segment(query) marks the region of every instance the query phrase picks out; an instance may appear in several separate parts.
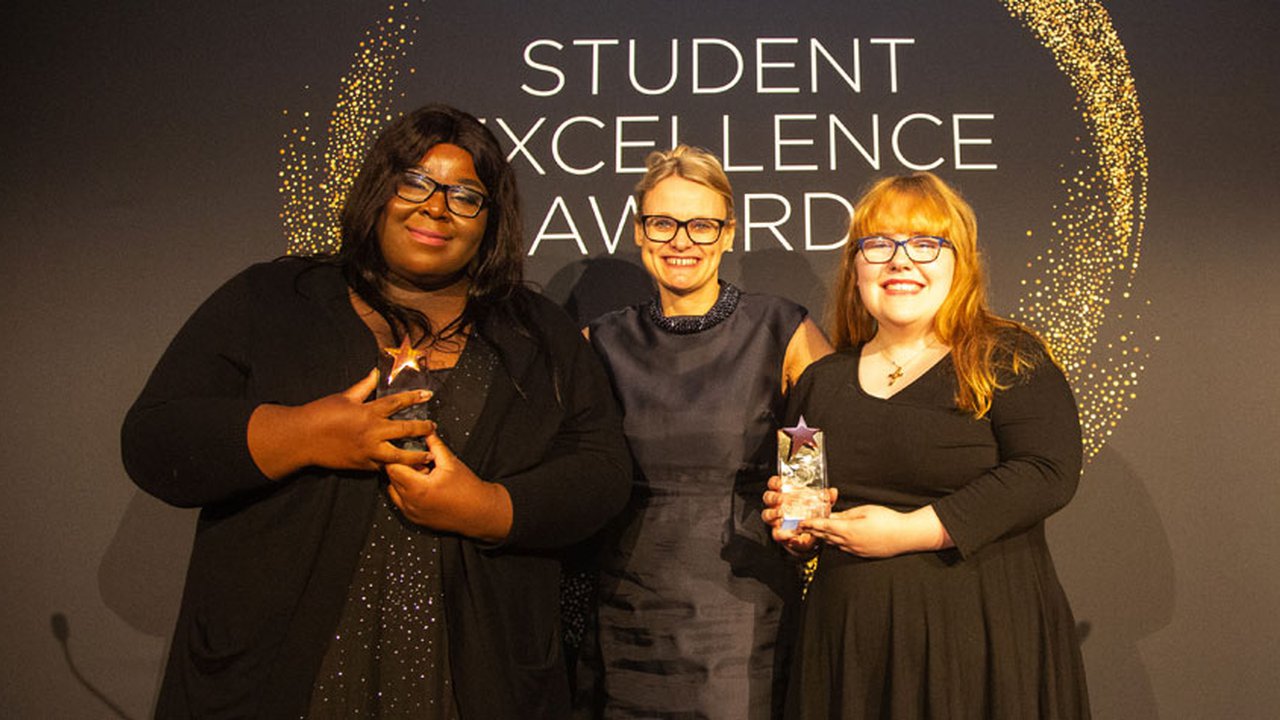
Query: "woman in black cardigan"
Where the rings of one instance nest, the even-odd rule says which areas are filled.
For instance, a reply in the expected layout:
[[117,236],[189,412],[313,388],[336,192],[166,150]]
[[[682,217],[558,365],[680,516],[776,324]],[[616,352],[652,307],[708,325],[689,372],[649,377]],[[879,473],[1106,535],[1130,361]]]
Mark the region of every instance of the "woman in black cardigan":
[[[125,420],[122,445],[127,471],[142,488],[172,505],[202,507],[177,628],[156,713],[158,717],[297,717],[558,718],[568,713],[568,685],[560,650],[558,610],[559,550],[591,535],[626,503],[630,466],[616,411],[598,362],[572,324],[553,304],[521,287],[522,241],[514,175],[493,135],[469,115],[444,106],[427,106],[394,122],[372,148],[348,198],[342,220],[343,248],[335,257],[281,260],[251,267],[218,290],[180,330]],[[407,392],[367,401],[379,379],[372,369],[381,350],[404,344],[420,352],[438,387],[431,393]],[[425,401],[436,421],[390,419],[399,410]],[[426,450],[404,449],[390,441],[425,435]]]

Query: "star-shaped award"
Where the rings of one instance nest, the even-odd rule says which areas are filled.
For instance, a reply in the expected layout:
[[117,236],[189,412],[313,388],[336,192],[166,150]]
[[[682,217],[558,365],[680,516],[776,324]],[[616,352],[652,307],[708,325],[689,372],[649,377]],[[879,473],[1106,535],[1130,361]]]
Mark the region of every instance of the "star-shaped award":
[[791,446],[788,461],[792,459],[798,449],[807,446],[817,449],[817,444],[815,438],[815,434],[820,431],[815,428],[811,428],[807,426],[802,415],[796,426],[788,428],[784,427],[782,430],[787,436],[791,438]]
[[425,358],[427,353],[416,349],[411,345],[407,334],[398,348],[383,348],[383,351],[391,357],[393,362],[386,381],[388,385],[394,382],[399,373],[408,368],[422,373],[422,368],[419,364],[420,360]]

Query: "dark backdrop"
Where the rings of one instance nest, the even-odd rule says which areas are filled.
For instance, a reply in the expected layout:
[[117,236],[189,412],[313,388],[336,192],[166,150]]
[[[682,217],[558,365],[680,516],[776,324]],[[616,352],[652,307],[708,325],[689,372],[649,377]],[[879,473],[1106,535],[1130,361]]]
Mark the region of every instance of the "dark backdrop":
[[[1075,502],[1049,522],[1053,550],[1082,628],[1095,716],[1102,718],[1269,717],[1280,713],[1277,683],[1277,442],[1277,246],[1275,233],[1277,68],[1272,40],[1280,13],[1268,2],[1043,2],[1028,11],[1015,0],[758,3],[385,3],[141,3],[126,11],[101,3],[9,3],[3,13],[3,175],[0,284],[5,322],[0,521],[3,597],[0,714],[9,717],[114,717],[76,673],[130,717],[149,714],[176,608],[195,514],[166,507],[134,489],[118,461],[118,423],[169,339],[202,298],[246,264],[328,242],[324,185],[339,190],[371,127],[428,99],[451,102],[486,118],[510,149],[529,136],[515,160],[524,192],[531,278],[583,320],[647,292],[627,230],[614,236],[647,144],[666,145],[676,115],[680,139],[723,153],[726,121],[740,216],[752,212],[723,273],[751,290],[788,295],[822,315],[836,260],[844,209],[828,195],[851,196],[875,174],[942,159],[937,170],[964,190],[978,210],[998,307],[1049,333],[1068,362],[1089,430],[1091,457]],[[1055,58],[1024,20],[1071,28],[1089,11],[1095,23],[1076,56],[1103,47],[1102,64]],[[1123,87],[1132,78],[1137,117],[1099,116],[1090,89]],[[856,92],[820,57],[817,93],[809,85],[811,38],[850,71],[856,43],[862,67]],[[881,125],[878,163],[841,140],[832,171],[826,123],[833,114],[872,152],[872,127]],[[677,40],[677,75],[672,90],[648,95],[630,85],[627,48],[635,39],[637,84],[659,89],[670,74],[670,40]],[[690,59],[699,37],[702,87],[727,86],[735,70],[730,44],[744,57],[742,78],[723,92],[695,93]],[[967,139],[957,163],[951,131],[956,114]],[[601,42],[594,89],[590,40]],[[1103,75],[1073,87],[1088,67]]]

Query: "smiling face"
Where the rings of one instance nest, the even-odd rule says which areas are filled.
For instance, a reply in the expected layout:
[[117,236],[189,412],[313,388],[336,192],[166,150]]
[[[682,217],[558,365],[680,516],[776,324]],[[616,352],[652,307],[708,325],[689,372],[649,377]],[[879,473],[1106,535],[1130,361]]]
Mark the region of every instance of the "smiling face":
[[[692,315],[705,313],[714,303],[719,294],[718,271],[723,253],[732,246],[734,231],[732,223],[725,225],[718,240],[709,246],[692,243],[685,229],[679,230],[671,241],[663,243],[647,240],[638,219],[635,225],[635,238],[645,268],[658,284],[660,299],[666,314]],[[646,192],[639,211],[639,215],[665,215],[680,221],[696,218],[726,219],[727,209],[724,198],[707,186],[673,175],[662,180]]]
[[[888,176],[877,181],[858,198],[849,228],[848,241],[843,253],[834,309],[833,338],[836,348],[848,348],[871,341],[883,330],[889,329],[901,340],[910,340],[909,335],[936,333],[936,339],[951,345],[959,335],[981,323],[989,314],[982,260],[977,248],[977,221],[972,209],[959,193],[930,172]],[[900,248],[888,263],[868,263],[853,239],[882,234],[900,241],[914,235],[937,236],[949,241],[933,262],[925,263],[912,262]]]
[[[883,263],[869,263],[859,251],[854,259],[857,287],[863,306],[882,328],[891,328],[898,332],[926,334],[933,329],[935,318],[951,290],[956,266],[955,254],[950,248],[943,248],[935,261],[924,263],[912,261],[902,247],[898,247],[890,261]],[[877,233],[900,240],[922,233],[909,228],[887,228]]]
[[[485,233],[488,211],[486,206],[475,218],[465,218],[451,212],[446,205],[444,189],[440,188],[422,203],[410,203],[393,194],[384,207],[377,225],[379,247],[388,269],[388,279],[391,283],[422,289],[434,289],[451,285],[465,279],[465,269],[479,249]],[[441,142],[429,149],[417,166],[436,183],[469,187],[487,194],[487,190],[478,177],[470,154],[461,147]]]

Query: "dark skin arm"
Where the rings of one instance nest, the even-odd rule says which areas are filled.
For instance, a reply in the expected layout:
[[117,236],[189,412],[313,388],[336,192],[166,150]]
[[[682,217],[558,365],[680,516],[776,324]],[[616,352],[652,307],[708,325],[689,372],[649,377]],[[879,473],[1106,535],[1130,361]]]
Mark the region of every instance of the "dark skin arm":
[[433,432],[425,437],[432,463],[421,469],[397,463],[387,465],[386,470],[390,483],[388,493],[393,502],[410,521],[436,530],[457,533],[489,543],[501,542],[509,535],[513,520],[513,505],[509,493],[503,485],[482,480]]
[[250,455],[266,477],[278,480],[309,466],[337,469],[376,470],[388,463],[423,464],[429,461],[429,453],[399,449],[389,441],[405,437],[426,436],[434,432],[434,424],[426,420],[391,420],[390,416],[402,409],[430,399],[428,391],[405,392],[365,402],[376,386],[379,374],[375,370],[345,391],[325,396],[300,406],[265,404],[258,406],[249,418],[247,440]]

